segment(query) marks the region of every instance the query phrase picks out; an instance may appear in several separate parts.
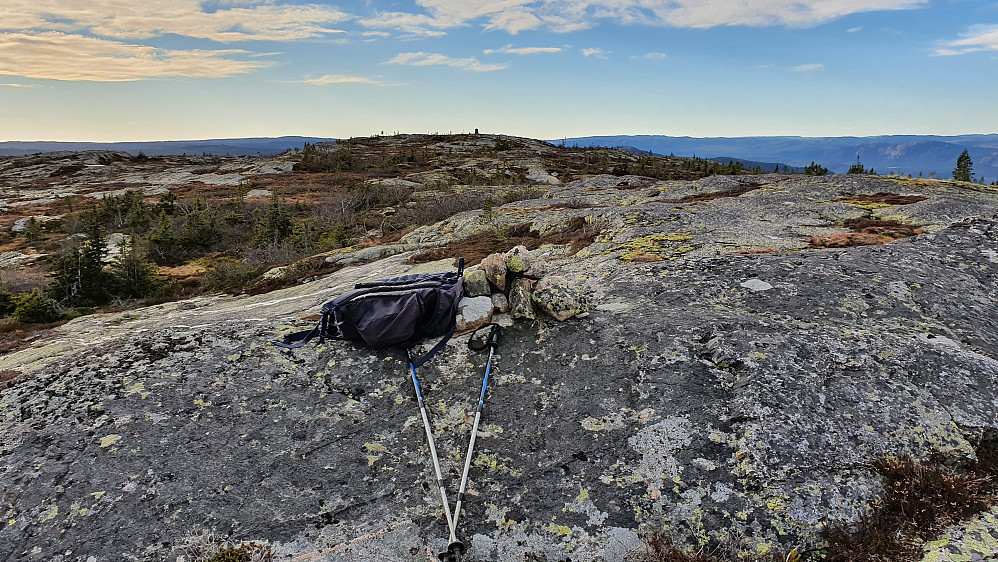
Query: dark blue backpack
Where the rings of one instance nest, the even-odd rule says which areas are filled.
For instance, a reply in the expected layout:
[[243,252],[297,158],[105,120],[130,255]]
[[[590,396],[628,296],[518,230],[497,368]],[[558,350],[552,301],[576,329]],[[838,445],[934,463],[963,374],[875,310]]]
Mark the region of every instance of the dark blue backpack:
[[315,328],[285,335],[282,341],[270,342],[281,347],[291,349],[301,347],[317,336],[323,341],[328,338],[354,341],[376,349],[392,347],[408,347],[423,339],[443,336],[443,339],[413,365],[419,367],[440,351],[455,332],[457,307],[463,293],[463,258],[459,258],[457,272],[419,274],[356,284],[355,290],[326,303],[321,310],[321,319]]

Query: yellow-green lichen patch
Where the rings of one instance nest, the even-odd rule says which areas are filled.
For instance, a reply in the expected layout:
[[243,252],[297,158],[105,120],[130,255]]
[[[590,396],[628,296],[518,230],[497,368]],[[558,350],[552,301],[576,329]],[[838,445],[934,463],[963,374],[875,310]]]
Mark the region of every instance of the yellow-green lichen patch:
[[55,518],[59,514],[59,509],[57,505],[53,505],[52,507],[39,518],[39,523],[44,523],[49,521]]
[[563,525],[559,525],[554,523],[550,523],[548,527],[548,531],[558,536],[562,537],[571,535],[572,531],[570,527]]
[[117,434],[110,434],[101,438],[100,443],[100,448],[106,448],[111,446],[117,443],[121,438],[121,436]]
[[874,210],[894,206],[890,204],[868,201],[845,200],[846,201],[841,201],[855,207],[866,210]]
[[973,560],[992,560],[998,557],[998,508],[992,508],[992,510],[965,523],[958,524],[949,528],[936,540],[927,542],[924,546],[922,562],[969,562]]
[[365,443],[363,447],[367,453],[365,456],[368,462],[368,466],[373,466],[375,462],[379,460],[387,450],[386,446],[374,443]]
[[647,262],[678,259],[681,254],[691,251],[693,247],[687,245],[679,246],[672,245],[687,241],[693,238],[693,234],[683,233],[659,233],[634,239],[627,243],[612,250],[624,249],[623,253],[619,257],[622,261]]
[[[507,474],[513,476],[519,476],[522,471],[511,468],[500,461],[497,454],[478,453],[472,464],[476,467]],[[508,461],[512,459],[502,459]]]

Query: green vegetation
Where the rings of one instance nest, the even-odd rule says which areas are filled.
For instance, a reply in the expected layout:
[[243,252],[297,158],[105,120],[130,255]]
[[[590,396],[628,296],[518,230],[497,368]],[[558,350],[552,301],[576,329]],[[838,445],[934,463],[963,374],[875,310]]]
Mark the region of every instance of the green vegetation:
[[[504,227],[499,205],[545,197],[547,189],[529,183],[520,152],[534,148],[520,138],[496,136],[493,143],[469,145],[467,158],[483,159],[472,164],[448,156],[458,150],[453,143],[461,137],[438,135],[346,140],[333,143],[306,144],[293,152],[297,160],[292,173],[266,179],[249,178],[234,188],[184,186],[154,198],[132,189],[95,200],[73,196],[57,200],[58,221],[29,220],[20,248],[29,245],[48,256],[14,275],[0,291],[0,318],[9,331],[25,325],[52,322],[103,307],[127,307],[152,300],[188,297],[207,292],[255,292],[275,289],[333,269],[317,254],[360,244],[392,243],[412,229],[438,222],[459,212],[480,209],[482,221],[490,226],[492,238],[516,237],[515,226]],[[689,159],[635,153],[609,148],[566,148],[545,157],[545,169],[564,182],[594,174],[640,175],[660,179],[696,179],[710,175],[761,173],[762,169],[747,170],[739,163],[723,164],[700,158]],[[578,250],[589,243],[601,228],[551,235]],[[162,165],[162,158],[138,154],[122,164],[150,170]],[[269,200],[244,199],[249,190],[260,187],[272,193]],[[424,174],[421,188],[393,178]],[[271,268],[288,265],[281,275],[261,278]],[[198,160],[219,166],[221,158]],[[670,256],[687,249],[671,248]]]
[[60,316],[57,311],[55,302],[36,289],[30,293],[13,296],[9,302],[14,306],[10,317],[19,324],[41,324],[50,323],[58,320]]
[[805,166],[804,174],[812,176],[823,176],[828,174],[828,169],[812,161],[806,168]]
[[847,174],[862,174],[873,173],[872,169],[868,172],[863,165],[860,160],[859,156],[857,154],[856,162],[851,166],[847,172]]
[[974,175],[972,170],[973,166],[968,150],[964,149],[958,158],[956,163],[956,167],[953,172],[953,176],[954,180],[968,182],[973,181]]
[[40,222],[32,215],[29,220],[25,230],[25,237],[29,245],[36,245],[42,241],[44,236]]

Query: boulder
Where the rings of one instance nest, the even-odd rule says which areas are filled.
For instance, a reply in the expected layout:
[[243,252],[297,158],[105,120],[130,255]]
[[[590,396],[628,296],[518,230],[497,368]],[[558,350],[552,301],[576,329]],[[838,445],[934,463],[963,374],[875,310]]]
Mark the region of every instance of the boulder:
[[243,196],[244,200],[248,200],[258,198],[268,198],[272,197],[272,193],[270,190],[262,189],[254,189],[249,191]]
[[509,299],[510,313],[514,319],[527,319],[532,320],[536,318],[531,299],[531,289],[534,282],[528,279],[521,278],[514,282],[510,290]]
[[536,280],[539,280],[548,274],[549,268],[547,262],[535,257],[530,259],[528,268],[523,272],[523,276]]
[[506,267],[509,272],[516,273],[522,273],[530,267],[529,250],[524,246],[520,245],[512,249],[503,256],[505,261]]
[[262,275],[262,279],[267,280],[280,280],[285,278],[292,266],[279,266],[271,269],[266,272]]
[[507,272],[506,261],[502,255],[497,253],[488,256],[482,260],[481,265],[485,271],[489,282],[501,292],[505,292],[507,288]]
[[476,329],[487,324],[491,321],[493,309],[492,300],[489,296],[479,296],[475,297],[468,297],[462,298],[458,305],[458,312],[456,320],[458,332],[464,332]]
[[501,293],[495,293],[491,295],[493,306],[498,312],[505,313],[509,311],[509,301],[505,294]]
[[558,321],[564,321],[588,310],[577,291],[568,286],[566,277],[558,276],[549,276],[538,282],[531,296],[532,303],[539,309]]
[[490,296],[491,290],[485,271],[481,269],[467,270],[464,273],[464,294],[470,297]]

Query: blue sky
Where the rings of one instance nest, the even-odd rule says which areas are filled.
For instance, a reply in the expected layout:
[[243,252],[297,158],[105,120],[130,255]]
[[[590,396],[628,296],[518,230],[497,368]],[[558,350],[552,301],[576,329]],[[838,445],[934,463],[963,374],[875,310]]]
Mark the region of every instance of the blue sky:
[[998,1],[944,0],[375,0],[336,3],[265,0],[1,0],[0,5],[0,140],[158,140],[293,135],[344,137],[389,132],[490,132],[544,138],[607,134],[658,134],[691,136],[937,134],[998,133]]

